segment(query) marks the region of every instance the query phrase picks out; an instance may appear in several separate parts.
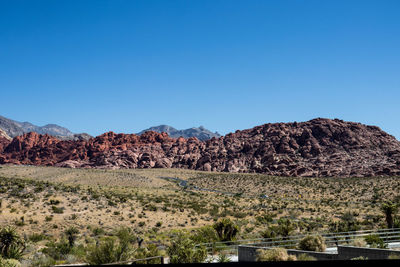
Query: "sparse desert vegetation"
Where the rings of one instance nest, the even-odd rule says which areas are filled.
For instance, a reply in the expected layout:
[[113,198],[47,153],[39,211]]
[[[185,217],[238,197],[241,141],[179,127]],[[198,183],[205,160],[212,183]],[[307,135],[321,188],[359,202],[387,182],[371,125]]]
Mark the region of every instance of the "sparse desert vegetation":
[[[188,261],[183,257],[188,254],[177,250],[172,246],[178,242],[193,245],[202,243],[240,239],[282,237],[300,233],[337,232],[365,229],[400,227],[400,221],[397,214],[399,199],[400,178],[299,178],[275,177],[257,174],[239,174],[195,171],[175,169],[104,170],[4,165],[0,167],[0,228],[12,232],[22,247],[13,252],[21,255],[13,257],[3,253],[2,258],[18,258],[26,265],[45,266],[56,263],[97,262],[108,262],[159,255],[163,255],[177,261]],[[319,240],[305,240],[304,244],[318,251],[323,246]],[[382,247],[381,241],[372,235],[364,241],[377,247]],[[174,177],[188,181],[184,188],[176,181],[169,181],[159,177]],[[230,193],[228,194],[197,190],[193,187],[217,190]],[[204,254],[200,248],[192,253],[199,259],[204,259]]]

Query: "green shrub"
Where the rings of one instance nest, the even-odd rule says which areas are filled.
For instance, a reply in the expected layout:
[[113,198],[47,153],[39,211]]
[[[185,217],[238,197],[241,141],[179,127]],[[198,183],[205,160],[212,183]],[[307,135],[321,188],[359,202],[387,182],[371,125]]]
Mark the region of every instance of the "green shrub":
[[32,261],[31,264],[31,266],[40,267],[48,267],[56,265],[56,261],[52,258],[49,256],[42,254],[40,255],[36,255]]
[[105,233],[104,229],[100,228],[101,227],[97,227],[92,230],[92,231],[95,236],[105,235],[103,234]]
[[213,227],[217,233],[218,236],[220,241],[230,241],[234,240],[236,236],[239,232],[239,227],[235,224],[228,218],[224,218],[214,224]]
[[288,255],[287,250],[283,248],[273,248],[269,249],[261,249],[257,250],[257,261],[295,261],[296,257],[292,255]]
[[64,260],[66,257],[71,251],[71,247],[68,242],[69,241],[63,240],[59,241],[61,242],[53,242],[53,241],[46,244],[46,247],[42,249],[42,252],[47,255],[56,260]]
[[187,236],[183,233],[179,232],[177,237],[173,240],[170,245],[167,249],[167,254],[169,255],[171,264],[182,263],[199,263],[204,262],[207,256],[207,252],[205,246],[196,247],[194,242]]
[[74,227],[69,227],[64,233],[67,237],[69,245],[72,248],[74,245],[75,241],[77,237],[77,235],[79,232],[79,230]]
[[191,237],[190,237],[196,244],[207,243],[211,243],[216,242],[220,239],[219,238],[216,231],[215,230],[212,226],[204,226],[195,230],[195,231]]
[[25,250],[25,243],[17,233],[15,229],[11,227],[7,226],[9,227],[5,227],[0,230],[0,256],[7,259],[20,259],[24,250]]
[[[155,244],[149,244],[148,246],[144,248],[142,247],[138,248],[135,252],[134,257],[136,259],[142,259],[152,257],[160,256],[161,254],[160,250],[159,250]],[[160,263],[160,259],[158,258],[149,260],[145,261],[140,261],[137,263],[143,264],[141,263],[154,264],[158,264]]]
[[30,241],[35,243],[43,240],[46,239],[46,236],[42,234],[33,233],[33,234],[28,237],[28,238]]
[[107,238],[106,241],[102,242],[98,245],[90,247],[87,250],[86,262],[92,265],[97,265],[109,263],[116,262],[118,261],[117,256],[116,245],[114,239],[110,238]]
[[21,263],[18,260],[14,259],[3,259],[0,255],[0,266],[3,267],[21,267]]
[[58,214],[62,214],[64,209],[63,207],[58,207],[53,205],[52,207],[51,205],[51,208],[53,212],[54,213]]
[[364,237],[364,238],[367,243],[370,247],[379,248],[386,248],[387,246],[381,238],[377,235],[372,234],[370,235]]
[[114,238],[109,237],[102,242],[94,246],[90,246],[87,250],[86,261],[87,263],[96,265],[115,262],[124,261],[131,259],[133,255],[133,250],[132,243],[136,239],[132,232],[132,230],[126,227],[122,227],[116,231],[115,235],[118,240]]
[[326,247],[324,238],[323,237],[319,235],[315,235],[311,236],[310,235],[305,237],[299,242],[298,248],[301,250],[312,251],[321,252],[325,251]]

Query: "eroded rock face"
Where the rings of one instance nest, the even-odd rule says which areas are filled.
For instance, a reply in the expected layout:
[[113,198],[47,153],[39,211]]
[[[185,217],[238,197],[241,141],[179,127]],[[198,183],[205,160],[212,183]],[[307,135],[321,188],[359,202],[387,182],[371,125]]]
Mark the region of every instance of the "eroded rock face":
[[400,143],[392,136],[384,132],[377,127],[339,120],[315,119],[307,122],[297,123],[278,123],[261,125],[248,130],[238,131],[219,138],[213,138],[203,143],[196,138],[171,138],[165,133],[147,132],[139,136],[134,134],[117,134],[110,132],[88,140],[62,141],[51,136],[31,133],[16,137],[10,142],[0,141],[0,163],[31,164],[78,168],[183,168],[210,171],[239,172],[254,172],[280,176],[347,176],[365,177],[370,176],[391,176],[400,175]]

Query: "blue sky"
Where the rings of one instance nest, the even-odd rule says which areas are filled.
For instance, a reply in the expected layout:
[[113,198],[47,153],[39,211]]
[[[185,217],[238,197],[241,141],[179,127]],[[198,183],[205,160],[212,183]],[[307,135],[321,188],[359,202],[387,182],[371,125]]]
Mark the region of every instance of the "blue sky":
[[336,118],[376,125],[400,139],[400,1],[338,1],[286,0],[239,1],[229,0],[173,1],[118,1],[39,1],[0,0],[0,80],[1,98],[0,115],[21,121],[29,121],[38,125],[56,123],[76,132],[87,132],[95,136],[107,131],[131,133],[159,124],[166,124],[182,129],[201,125],[224,134],[270,122],[304,121],[317,117]]

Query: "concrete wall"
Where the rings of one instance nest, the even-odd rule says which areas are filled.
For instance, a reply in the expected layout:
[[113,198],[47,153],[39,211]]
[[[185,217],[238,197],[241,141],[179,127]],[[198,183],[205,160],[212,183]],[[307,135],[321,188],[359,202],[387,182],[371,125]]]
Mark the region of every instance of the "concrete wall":
[[[257,258],[257,249],[261,249],[258,247],[241,245],[239,246],[238,247],[238,261],[241,262],[255,262]],[[263,248],[266,249],[268,248]]]
[[367,248],[348,246],[338,246],[338,259],[342,260],[346,260],[362,256],[367,258],[370,259],[386,259],[391,255],[395,255],[400,256],[400,251],[396,250],[385,249],[371,248]]

